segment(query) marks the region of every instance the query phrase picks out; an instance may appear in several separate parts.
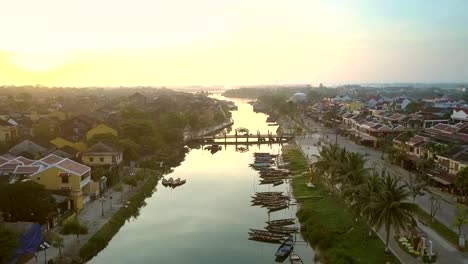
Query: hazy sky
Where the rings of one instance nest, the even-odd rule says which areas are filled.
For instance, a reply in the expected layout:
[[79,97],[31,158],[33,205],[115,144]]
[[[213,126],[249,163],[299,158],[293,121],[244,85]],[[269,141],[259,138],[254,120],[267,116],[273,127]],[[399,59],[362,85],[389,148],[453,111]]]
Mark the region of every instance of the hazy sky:
[[100,85],[151,85],[226,84],[306,83],[395,82],[468,81],[468,1],[464,0],[294,0],[76,0],[0,0],[0,84],[34,84],[75,86]]

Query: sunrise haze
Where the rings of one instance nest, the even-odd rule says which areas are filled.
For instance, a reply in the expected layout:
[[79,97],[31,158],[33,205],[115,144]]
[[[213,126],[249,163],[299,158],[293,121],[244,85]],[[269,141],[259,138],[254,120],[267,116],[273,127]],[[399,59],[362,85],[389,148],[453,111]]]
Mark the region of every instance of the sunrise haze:
[[468,16],[468,1],[336,1],[290,0],[286,1],[242,0],[201,0],[197,1],[183,0],[163,1],[159,0],[95,1],[14,0],[0,2],[0,84],[39,84],[55,86],[78,86],[161,85],[220,84],[307,83],[386,82],[437,82],[468,81]]

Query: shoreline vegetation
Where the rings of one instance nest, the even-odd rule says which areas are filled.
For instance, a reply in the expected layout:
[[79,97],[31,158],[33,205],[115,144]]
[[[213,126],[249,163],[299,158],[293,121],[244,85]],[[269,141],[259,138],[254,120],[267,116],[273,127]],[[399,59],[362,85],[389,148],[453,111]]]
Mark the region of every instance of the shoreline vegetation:
[[293,195],[299,199],[300,207],[297,216],[301,224],[301,232],[304,238],[315,248],[318,255],[317,259],[324,263],[401,263],[390,253],[385,253],[385,246],[383,242],[374,232],[369,237],[369,226],[359,218],[356,222],[354,216],[346,207],[343,201],[332,195],[330,190],[323,184],[318,177],[314,180],[316,187],[312,189],[307,187],[306,184],[309,180],[308,175],[308,164],[302,153],[296,146],[288,145],[283,148],[283,156],[288,168],[292,171],[295,176],[292,181]]

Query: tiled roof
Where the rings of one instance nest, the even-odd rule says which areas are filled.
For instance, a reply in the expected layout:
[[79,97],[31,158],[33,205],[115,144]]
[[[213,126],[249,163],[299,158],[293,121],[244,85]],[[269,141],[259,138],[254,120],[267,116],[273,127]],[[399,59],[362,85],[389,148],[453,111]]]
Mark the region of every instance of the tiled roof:
[[59,162],[63,160],[63,158],[53,154],[52,154],[40,160],[41,161],[44,163],[51,165]]
[[14,174],[25,174],[29,175],[37,172],[41,170],[41,166],[17,166],[14,172]]
[[119,150],[113,147],[107,145],[101,142],[98,142],[89,148],[84,154],[97,153],[114,153],[119,152]]
[[18,156],[15,160],[20,162],[24,164],[22,165],[29,165],[33,163],[34,161],[21,156],[19,158]]
[[90,170],[90,167],[86,166],[76,162],[69,159],[64,159],[64,160],[56,164],[56,166],[67,170],[78,175],[81,175],[85,173]]

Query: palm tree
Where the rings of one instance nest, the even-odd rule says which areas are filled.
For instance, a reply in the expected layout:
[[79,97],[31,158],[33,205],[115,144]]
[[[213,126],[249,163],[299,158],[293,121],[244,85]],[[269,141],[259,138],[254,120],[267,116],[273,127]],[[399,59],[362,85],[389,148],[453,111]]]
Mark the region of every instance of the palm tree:
[[313,155],[318,159],[314,164],[314,169],[316,174],[325,176],[328,182],[331,187],[334,191],[336,187],[337,178],[339,177],[340,167],[345,156],[345,150],[341,148],[336,144],[332,144],[334,145],[325,146],[320,150],[319,155]]
[[370,224],[378,230],[383,226],[384,226],[386,232],[385,251],[388,252],[388,246],[391,228],[395,229],[398,232],[406,228],[410,224],[416,224],[412,213],[416,210],[416,205],[407,201],[410,196],[410,194],[405,184],[400,184],[400,179],[394,176],[389,176],[380,179],[382,187],[382,189],[372,198],[370,203],[366,206],[365,211],[371,211]]
[[345,162],[340,167],[342,175],[341,177],[342,185],[342,194],[347,196],[351,198],[351,201],[355,199],[355,195],[357,191],[357,187],[365,183],[366,178],[370,169],[365,167],[366,160],[362,154],[353,152],[346,152]]
[[[363,217],[366,222],[371,226],[371,219],[375,219],[376,209],[369,206],[372,202],[377,199],[375,197],[381,192],[382,188],[382,183],[380,178],[377,173],[373,173],[373,174],[366,178],[364,183],[360,185],[355,188],[354,201],[352,201],[351,206],[352,211],[359,217]],[[373,231],[369,228],[369,235],[370,237]]]

